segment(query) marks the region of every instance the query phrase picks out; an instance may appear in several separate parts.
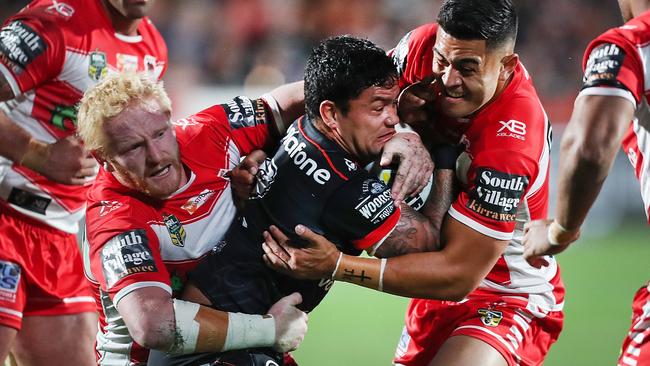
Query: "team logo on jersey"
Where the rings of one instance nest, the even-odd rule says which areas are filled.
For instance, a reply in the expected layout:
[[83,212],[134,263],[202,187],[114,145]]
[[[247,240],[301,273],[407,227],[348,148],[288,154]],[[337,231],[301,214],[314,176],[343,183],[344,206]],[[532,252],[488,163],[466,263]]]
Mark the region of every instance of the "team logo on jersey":
[[116,210],[122,207],[123,205],[121,202],[117,201],[100,200],[100,208],[99,217],[103,217]]
[[100,256],[103,271],[106,282],[109,289],[115,285],[121,279],[131,274],[147,272],[157,272],[157,268],[151,251],[145,229],[136,229],[124,232],[114,237],[106,243],[100,252]]
[[76,106],[56,105],[52,110],[50,121],[51,124],[60,129],[66,131],[71,131],[76,128],[77,112]]
[[488,168],[478,168],[476,172],[475,187],[469,194],[469,200],[466,206],[481,215],[497,221],[514,221],[516,216],[516,212],[522,196],[528,185],[529,179],[525,176],[504,173]]
[[345,163],[349,171],[356,171],[358,167],[356,163],[346,158],[344,158]]
[[503,317],[503,313],[500,311],[493,310],[481,308],[477,311],[483,324],[489,327],[494,327],[498,326]]
[[5,261],[0,261],[0,300],[6,301],[15,302],[16,296],[16,292],[18,288],[19,283],[21,274],[21,267],[17,264],[11,262]]
[[213,190],[205,189],[200,194],[189,199],[181,208],[187,211],[191,216],[211,197],[217,192]]
[[522,140],[525,140],[526,130],[526,123],[515,120],[511,120],[507,121],[498,121],[501,126],[497,132],[496,137],[511,137]]
[[386,190],[388,184],[390,184],[392,177],[392,171],[386,169],[381,172],[379,177],[381,181],[372,178],[365,180],[362,184],[362,193],[369,193],[375,195],[380,193]]
[[590,54],[586,65],[583,80],[583,88],[598,86],[622,87],[621,83],[616,79],[619,73],[625,58],[625,54],[616,44],[606,43],[594,48]]
[[275,180],[278,170],[277,164],[276,164],[274,159],[270,159],[266,158],[264,162],[260,165],[258,173],[256,175],[257,180],[254,188],[250,198],[253,199],[258,199],[264,197],[270,189]]
[[184,247],[184,244],[186,236],[186,232],[180,221],[172,214],[168,215],[164,215],[163,220],[168,231],[173,245],[180,247]]
[[46,8],[46,11],[50,13],[55,13],[60,15],[66,18],[70,18],[74,14],[75,10],[73,7],[65,3],[59,2],[55,0],[53,0],[51,5],[50,6]]
[[173,125],[180,127],[184,130],[188,127],[198,125],[198,122],[191,118],[185,118],[177,121],[172,122]]
[[96,51],[89,54],[89,61],[88,74],[91,79],[96,82],[99,81],[105,77],[108,71],[107,64],[107,59],[105,53]]
[[43,40],[32,28],[20,21],[14,21],[9,24],[0,30],[0,56],[7,66],[17,75],[22,73],[28,65],[46,50],[47,46]]

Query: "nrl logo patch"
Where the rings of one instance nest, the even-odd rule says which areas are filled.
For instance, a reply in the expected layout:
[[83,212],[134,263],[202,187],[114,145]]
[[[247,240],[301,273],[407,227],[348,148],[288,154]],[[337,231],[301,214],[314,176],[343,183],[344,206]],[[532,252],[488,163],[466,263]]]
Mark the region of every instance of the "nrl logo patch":
[[184,242],[186,237],[186,233],[184,228],[178,219],[172,214],[163,216],[163,220],[168,231],[173,245],[180,247],[184,247]]
[[90,53],[89,65],[88,70],[88,76],[94,81],[98,82],[106,76],[108,70],[107,67],[107,61],[105,53],[97,51]]
[[502,311],[491,310],[482,308],[477,311],[481,316],[480,318],[483,324],[489,327],[494,327],[498,326],[503,317]]

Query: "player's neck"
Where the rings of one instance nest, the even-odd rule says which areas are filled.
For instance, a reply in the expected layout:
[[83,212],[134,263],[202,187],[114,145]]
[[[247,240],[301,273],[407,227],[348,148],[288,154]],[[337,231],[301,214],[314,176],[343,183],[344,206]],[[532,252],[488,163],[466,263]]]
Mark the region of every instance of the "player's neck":
[[127,36],[137,36],[138,34],[137,30],[139,25],[142,20],[141,18],[134,19],[125,17],[119,12],[111,5],[105,0],[100,2],[105,10],[117,34],[118,33]]

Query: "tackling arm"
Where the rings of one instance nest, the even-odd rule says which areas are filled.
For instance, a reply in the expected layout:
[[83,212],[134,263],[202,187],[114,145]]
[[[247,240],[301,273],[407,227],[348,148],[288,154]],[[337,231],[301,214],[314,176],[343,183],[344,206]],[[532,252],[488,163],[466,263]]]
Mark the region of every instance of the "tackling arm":
[[133,339],[139,344],[147,348],[182,354],[205,352],[215,352],[258,347],[272,347],[281,353],[295,349],[302,340],[306,331],[307,315],[294,307],[301,302],[300,294],[293,294],[282,299],[269,310],[269,315],[254,315],[222,312],[203,305],[171,298],[169,292],[157,287],[145,287],[133,291],[123,297],[116,305]]

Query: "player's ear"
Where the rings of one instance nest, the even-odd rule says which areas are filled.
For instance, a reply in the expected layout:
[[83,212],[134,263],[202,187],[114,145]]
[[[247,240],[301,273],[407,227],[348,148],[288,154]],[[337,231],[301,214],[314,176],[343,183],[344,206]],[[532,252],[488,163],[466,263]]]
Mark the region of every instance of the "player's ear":
[[518,53],[513,53],[503,57],[501,61],[502,67],[499,77],[500,81],[507,81],[513,73],[519,61]]
[[338,122],[340,111],[336,107],[335,103],[329,100],[325,100],[321,102],[319,108],[319,112],[322,120],[326,126],[332,130],[338,130]]

